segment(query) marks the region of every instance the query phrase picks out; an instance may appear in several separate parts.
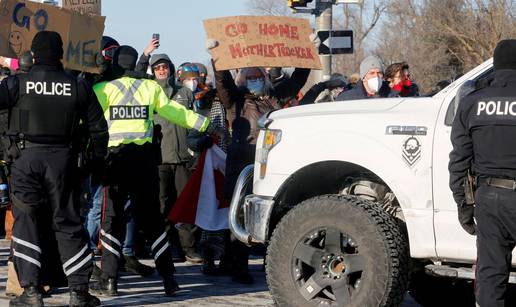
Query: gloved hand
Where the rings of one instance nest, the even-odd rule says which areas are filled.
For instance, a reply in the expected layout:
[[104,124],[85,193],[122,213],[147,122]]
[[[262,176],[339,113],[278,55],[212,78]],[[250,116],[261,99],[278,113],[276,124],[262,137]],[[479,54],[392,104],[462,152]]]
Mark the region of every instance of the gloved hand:
[[310,41],[314,44],[315,48],[318,50],[322,42],[321,41],[317,34],[318,33],[311,33],[309,37]]
[[214,48],[216,48],[219,44],[219,42],[218,41],[214,39],[208,39],[210,38],[206,39],[205,44],[206,49],[209,51]]
[[332,89],[340,87],[346,87],[347,85],[345,81],[343,79],[339,78],[333,78],[335,79],[331,79],[320,83],[322,84],[325,89]]
[[229,132],[224,128],[216,125],[211,122],[210,122],[207,129],[206,128],[206,133],[213,137],[217,140],[221,140],[222,142],[227,143],[230,137]]
[[472,235],[476,235],[476,225],[474,219],[474,214],[475,206],[473,205],[461,205],[463,206],[458,206],[458,218],[461,225],[463,229],[467,232]]

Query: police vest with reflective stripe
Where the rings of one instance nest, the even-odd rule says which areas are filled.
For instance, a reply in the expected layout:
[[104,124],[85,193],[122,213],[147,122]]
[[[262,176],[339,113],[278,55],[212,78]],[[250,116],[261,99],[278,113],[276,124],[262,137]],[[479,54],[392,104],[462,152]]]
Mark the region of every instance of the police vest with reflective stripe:
[[9,124],[8,134],[13,136],[23,134],[25,139],[32,142],[41,143],[71,143],[73,133],[79,122],[78,109],[79,111],[77,81],[75,77],[62,71],[37,71],[24,74],[18,75],[19,83],[19,100],[12,109]]
[[141,144],[152,141],[153,131],[153,126],[152,115],[154,111],[153,96],[149,97],[150,93],[146,91],[145,80],[128,78],[121,78],[105,83],[103,90],[99,92],[98,87],[94,88],[98,98],[104,110],[104,114],[108,124],[109,130],[109,147],[113,147],[122,144],[134,143]]

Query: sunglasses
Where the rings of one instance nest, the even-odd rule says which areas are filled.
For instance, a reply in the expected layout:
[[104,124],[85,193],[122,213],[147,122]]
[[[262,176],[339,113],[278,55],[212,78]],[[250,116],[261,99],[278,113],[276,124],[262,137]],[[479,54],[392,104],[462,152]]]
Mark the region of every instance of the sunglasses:
[[115,51],[119,46],[114,45],[109,47],[108,47],[102,50],[101,53],[105,60],[110,61],[112,60],[114,55]]
[[154,71],[169,70],[169,65],[165,64],[160,64],[152,67]]

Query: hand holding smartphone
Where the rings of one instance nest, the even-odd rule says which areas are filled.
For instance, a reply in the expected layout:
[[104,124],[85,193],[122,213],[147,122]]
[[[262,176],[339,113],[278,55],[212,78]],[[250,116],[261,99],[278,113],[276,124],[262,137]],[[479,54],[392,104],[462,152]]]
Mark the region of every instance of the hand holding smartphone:
[[155,40],[159,41],[158,42],[156,46],[156,49],[160,47],[159,46],[160,34],[159,33],[155,33],[152,35],[152,39]]

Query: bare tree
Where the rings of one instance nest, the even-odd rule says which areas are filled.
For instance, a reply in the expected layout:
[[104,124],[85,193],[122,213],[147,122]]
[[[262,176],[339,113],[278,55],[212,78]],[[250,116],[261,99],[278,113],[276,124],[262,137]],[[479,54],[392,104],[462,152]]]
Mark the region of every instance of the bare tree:
[[424,90],[428,90],[437,82],[444,79],[452,79],[476,66],[491,57],[496,44],[502,39],[516,36],[515,0],[427,0],[423,1],[411,0],[393,0],[386,14],[386,19],[381,34],[378,38],[376,51],[388,63],[400,61],[408,61],[416,78]]
[[354,53],[349,55],[337,55],[333,57],[332,67],[335,72],[339,72],[348,76],[358,71],[360,63],[363,59],[369,50],[368,46],[374,41],[373,34],[388,6],[389,1],[385,0],[376,0],[372,1],[365,1],[360,4],[348,4],[342,5],[340,14],[337,10],[334,20],[334,29],[338,29],[353,30],[354,38]]
[[248,0],[246,4],[247,4],[248,9],[251,13],[259,15],[282,16],[288,16],[292,14],[291,9],[287,6],[287,2],[283,0]]

